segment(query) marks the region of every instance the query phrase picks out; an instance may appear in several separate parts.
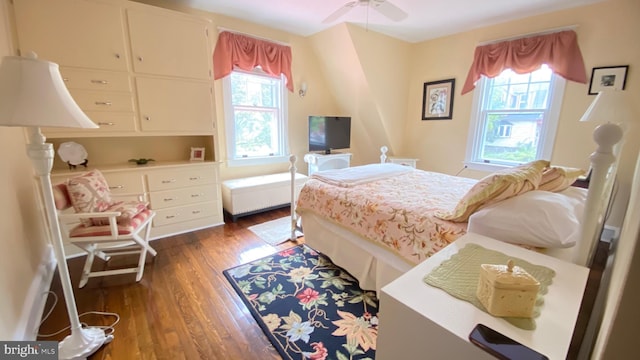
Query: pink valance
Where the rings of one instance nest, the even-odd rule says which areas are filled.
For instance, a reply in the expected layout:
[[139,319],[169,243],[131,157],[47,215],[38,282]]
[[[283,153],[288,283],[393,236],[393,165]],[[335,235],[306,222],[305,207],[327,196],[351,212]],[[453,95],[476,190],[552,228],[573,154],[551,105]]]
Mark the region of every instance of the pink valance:
[[288,90],[294,92],[291,69],[292,55],[290,46],[285,46],[243,35],[224,31],[219,34],[218,40],[213,55],[214,79],[220,79],[230,74],[235,66],[243,70],[250,71],[259,65],[263,71],[270,75],[279,76],[283,73],[287,79],[286,83]]
[[483,75],[492,78],[497,76],[505,69],[511,69],[518,74],[529,73],[539,68],[542,64],[546,64],[557,74],[568,80],[586,84],[587,78],[584,62],[577,41],[577,35],[573,29],[549,34],[527,37],[476,47],[473,62],[462,90],[462,95],[474,89],[476,81]]

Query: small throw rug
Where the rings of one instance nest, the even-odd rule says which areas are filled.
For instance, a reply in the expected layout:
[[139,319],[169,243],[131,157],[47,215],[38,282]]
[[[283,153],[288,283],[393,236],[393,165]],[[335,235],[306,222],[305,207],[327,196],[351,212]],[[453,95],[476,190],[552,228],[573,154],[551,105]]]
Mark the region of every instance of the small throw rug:
[[[248,229],[258,236],[261,239],[267,243],[274,246],[289,240],[291,235],[291,217],[288,216],[273,220],[263,223],[248,227]],[[302,236],[302,232],[296,231],[296,236],[298,237]]]
[[303,244],[237,267],[223,271],[225,275],[273,345],[284,359],[312,359],[316,360],[331,359],[347,360],[354,359],[374,359],[378,327],[378,301],[374,292],[364,291],[359,288],[357,281],[344,270],[333,264],[330,259]]

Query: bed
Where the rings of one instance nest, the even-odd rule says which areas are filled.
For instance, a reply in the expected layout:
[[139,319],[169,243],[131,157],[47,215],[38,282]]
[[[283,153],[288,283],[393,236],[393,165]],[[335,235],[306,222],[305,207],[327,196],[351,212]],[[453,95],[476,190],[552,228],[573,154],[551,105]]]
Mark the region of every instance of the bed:
[[[330,257],[334,263],[344,268],[358,279],[362,288],[378,291],[385,285],[469,231],[511,242],[578,264],[589,265],[603,225],[603,220],[613,186],[616,163],[610,155],[604,159],[595,155],[604,150],[599,147],[592,157],[589,190],[569,186],[578,174],[568,176],[569,170],[540,161],[520,166],[540,175],[539,179],[515,189],[493,188],[494,198],[478,206],[474,203],[460,207],[461,199],[468,198],[470,192],[485,192],[492,180],[477,180],[430,172],[387,163],[383,152],[381,163],[320,172],[310,177],[298,196],[292,190],[292,230],[299,226],[303,228],[306,244]],[[559,167],[564,171],[563,185],[552,191],[539,190],[537,185],[531,188],[533,182],[542,183],[542,173]],[[512,239],[520,232],[528,233],[525,239]],[[291,172],[295,173],[295,157],[291,157]],[[545,218],[540,222],[527,220]]]

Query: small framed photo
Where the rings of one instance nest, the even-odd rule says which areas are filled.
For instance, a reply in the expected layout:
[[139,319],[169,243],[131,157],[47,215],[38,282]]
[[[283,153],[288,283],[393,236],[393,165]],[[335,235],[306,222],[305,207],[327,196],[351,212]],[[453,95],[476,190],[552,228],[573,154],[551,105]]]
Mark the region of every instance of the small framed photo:
[[628,68],[628,65],[622,65],[620,66],[594,67],[592,71],[591,79],[588,94],[591,95],[597,95],[599,91],[608,90],[624,90],[625,86]]
[[439,120],[452,119],[453,105],[455,86],[455,79],[448,79],[437,81],[424,83],[423,94],[422,116],[422,120]]
[[193,161],[204,161],[205,153],[205,148],[203,147],[191,147],[191,153],[190,160]]

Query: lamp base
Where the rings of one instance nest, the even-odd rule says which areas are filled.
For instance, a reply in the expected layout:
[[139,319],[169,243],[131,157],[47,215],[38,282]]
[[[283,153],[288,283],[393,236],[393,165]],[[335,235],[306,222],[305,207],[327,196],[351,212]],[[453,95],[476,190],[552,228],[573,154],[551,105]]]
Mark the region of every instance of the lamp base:
[[96,351],[104,344],[111,342],[113,335],[106,335],[103,329],[95,327],[86,327],[88,328],[83,328],[72,330],[72,334],[68,336],[59,343],[59,359],[64,360],[78,360],[85,359]]

